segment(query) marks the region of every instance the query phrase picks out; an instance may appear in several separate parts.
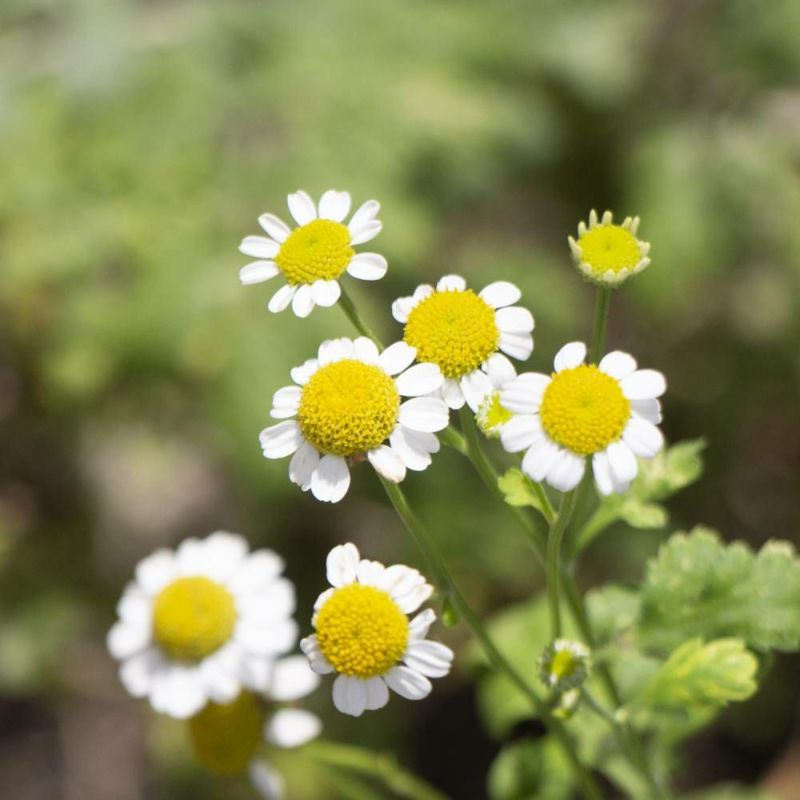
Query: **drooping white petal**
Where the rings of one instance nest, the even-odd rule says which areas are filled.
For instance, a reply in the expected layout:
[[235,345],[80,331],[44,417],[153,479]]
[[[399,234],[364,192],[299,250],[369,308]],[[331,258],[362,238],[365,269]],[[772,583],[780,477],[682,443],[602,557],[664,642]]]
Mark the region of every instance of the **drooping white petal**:
[[312,288],[309,284],[303,284],[298,287],[292,299],[292,309],[296,316],[303,318],[307,317],[311,312],[315,305]]
[[554,360],[554,367],[556,372],[577,367],[585,361],[587,351],[586,346],[583,342],[575,341],[564,345],[557,353]]
[[404,698],[411,700],[420,700],[428,696],[432,689],[432,684],[426,677],[415,670],[405,666],[399,665],[391,669],[384,677],[388,687]]
[[459,380],[446,378],[443,383],[441,393],[446,404],[450,409],[457,410],[463,407],[466,401]]
[[528,449],[538,439],[542,438],[542,430],[538,416],[524,414],[512,417],[500,430],[501,443],[506,451],[512,453]]
[[351,203],[351,198],[348,192],[344,191],[328,190],[323,194],[319,204],[319,217],[341,223],[350,211]]
[[265,213],[258,218],[258,222],[267,234],[278,243],[282,244],[290,234],[290,229],[281,219],[274,215],[269,213]]
[[382,445],[367,453],[368,460],[379,474],[387,480],[394,483],[399,483],[405,478],[406,468],[402,459],[390,446]]
[[269,280],[279,274],[280,271],[275,263],[271,261],[256,261],[248,264],[240,270],[239,275],[240,282],[244,285],[250,285],[260,283]]
[[314,713],[301,709],[281,709],[274,714],[265,727],[265,737],[268,742],[283,748],[291,748],[300,746],[317,737],[322,729],[322,722]]
[[243,254],[259,259],[272,259],[276,256],[280,249],[280,244],[272,239],[259,236],[247,236],[242,241],[238,249]]
[[340,587],[352,583],[356,580],[356,572],[360,559],[360,555],[356,546],[350,542],[333,548],[328,555],[326,561],[326,574],[328,582],[334,587]]
[[268,310],[273,313],[278,313],[286,309],[297,291],[297,286],[286,284],[277,290],[268,303]]
[[264,800],[282,800],[285,796],[285,783],[281,775],[264,761],[260,760],[254,760],[250,763],[249,770],[249,776],[252,784]]
[[516,375],[516,371],[510,360],[505,356],[500,353],[493,353],[487,360],[485,364],[486,371],[494,388],[498,390],[515,379]]
[[278,389],[273,395],[271,415],[273,418],[284,419],[292,417],[296,415],[302,395],[302,389],[298,386],[288,386]]
[[521,466],[522,470],[533,480],[537,482],[544,480],[558,457],[561,448],[547,438],[538,438],[524,455]]
[[601,360],[598,366],[601,371],[619,380],[623,379],[635,371],[637,367],[637,361],[630,355],[621,351],[612,351],[605,355]]
[[620,381],[620,385],[625,396],[630,400],[645,400],[660,397],[666,390],[666,381],[662,373],[649,369],[635,371]]
[[528,333],[521,333],[501,332],[499,339],[498,346],[501,351],[514,358],[523,361],[529,358],[533,350],[533,337]]
[[547,476],[547,482],[556,489],[563,492],[567,492],[575,488],[582,478],[585,470],[585,459],[565,449],[561,449],[557,458],[549,470]]
[[596,485],[600,493],[605,496],[610,495],[614,490],[614,482],[611,476],[607,455],[605,451],[595,453],[592,459],[592,467]]
[[618,491],[620,485],[628,484],[636,477],[638,470],[638,465],[635,457],[632,451],[628,445],[622,441],[616,441],[609,445],[606,449],[611,475],[616,487]]
[[409,397],[416,397],[432,393],[442,386],[444,379],[439,367],[430,363],[420,363],[412,366],[400,374],[395,380],[396,388],[401,395]]
[[311,491],[315,498],[323,502],[339,502],[346,494],[350,484],[350,474],[348,465],[344,458],[327,454],[321,458],[311,477]]
[[165,549],[158,549],[137,564],[135,571],[136,582],[151,597],[157,594],[175,577],[177,570],[174,553]]
[[407,469],[415,471],[422,471],[428,467],[432,461],[430,453],[439,452],[440,446],[438,438],[432,433],[413,431],[398,425],[390,436],[390,443],[393,449],[403,461]]
[[309,665],[314,672],[318,674],[330,674],[335,670],[322,653],[319,647],[316,636],[312,636],[306,637],[300,641],[300,648],[305,655],[309,662]]
[[400,406],[398,419],[402,425],[413,430],[429,432],[437,432],[447,427],[449,420],[448,408],[441,399],[429,397],[418,397],[406,401]]
[[364,336],[360,336],[355,339],[353,343],[356,358],[368,364],[377,364],[379,359],[379,352],[377,347],[372,340]]
[[304,441],[298,423],[294,420],[286,420],[261,431],[259,438],[263,453],[266,458],[275,459],[286,457],[294,453]]
[[268,692],[270,699],[279,702],[289,702],[305,697],[314,691],[319,684],[319,677],[310,667],[306,656],[297,655],[280,659],[274,664],[270,686]]
[[336,708],[342,713],[358,717],[365,711],[367,702],[367,695],[365,682],[357,678],[339,674],[335,680],[333,686],[333,701]]
[[311,482],[314,471],[318,469],[320,457],[315,447],[309,443],[304,441],[298,448],[292,457],[289,467],[289,475],[291,482],[298,486],[304,491],[308,491],[311,486]]
[[437,678],[445,676],[449,673],[454,655],[451,649],[438,642],[423,640],[421,641],[411,641],[403,658],[408,667],[430,678]]
[[107,646],[112,657],[118,660],[126,659],[142,651],[149,646],[151,639],[151,624],[135,624],[118,621],[109,631],[107,637]]
[[500,402],[505,408],[514,413],[521,414],[531,414],[537,411],[540,407],[542,395],[551,381],[551,377],[540,373],[523,373],[505,385],[500,394]]
[[494,390],[491,381],[486,373],[477,368],[460,379],[460,387],[467,404],[473,412],[477,412],[486,396]]
[[478,295],[489,305],[497,309],[512,305],[518,301],[521,297],[521,292],[519,288],[510,282],[504,281],[496,281],[485,287]]
[[637,456],[650,458],[654,456],[663,448],[664,440],[661,431],[654,425],[636,416],[632,416],[623,433],[623,440]]
[[378,364],[388,375],[393,376],[399,374],[411,364],[416,356],[416,348],[411,347],[403,341],[398,341],[389,346],[379,355]]
[[458,275],[453,274],[444,276],[436,283],[436,292],[453,291],[465,291],[467,287],[465,279]]
[[311,285],[312,297],[315,304],[324,307],[331,307],[337,303],[341,294],[341,288],[337,280],[323,280],[321,279],[316,281]]
[[288,195],[287,202],[291,215],[300,226],[305,225],[317,218],[317,210],[313,200],[305,191],[298,191]]
[[431,626],[437,617],[433,609],[429,608],[422,611],[413,618],[409,624],[409,641],[424,639],[427,635]]
[[356,228],[352,221],[348,226],[351,236],[351,244],[356,245],[364,243],[373,239],[379,234],[382,229],[382,224],[378,219],[363,223]]
[[372,281],[378,280],[384,277],[388,269],[388,262],[382,255],[370,252],[365,252],[361,253],[357,253],[351,260],[347,267],[347,271],[352,277],[363,280]]
[[534,328],[534,320],[530,311],[525,308],[516,306],[498,309],[495,313],[495,319],[499,330],[504,333],[519,334],[529,334]]

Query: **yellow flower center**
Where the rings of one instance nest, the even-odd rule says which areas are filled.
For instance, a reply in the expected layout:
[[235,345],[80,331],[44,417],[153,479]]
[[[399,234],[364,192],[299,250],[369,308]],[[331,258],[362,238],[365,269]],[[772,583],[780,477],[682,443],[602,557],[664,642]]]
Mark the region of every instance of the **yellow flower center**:
[[346,457],[368,452],[382,443],[395,428],[399,414],[400,397],[393,380],[379,367],[349,358],[321,367],[303,388],[297,416],[304,437],[321,452]]
[[629,230],[618,225],[608,224],[596,226],[588,230],[579,238],[578,243],[581,253],[580,260],[589,265],[594,273],[600,277],[608,271],[617,273],[625,269],[634,269],[642,258],[639,243]]
[[555,652],[549,665],[549,672],[554,683],[572,675],[579,666],[579,662],[570,650],[566,648]]
[[262,740],[262,733],[266,715],[266,705],[252,692],[244,691],[232,703],[221,705],[212,702],[188,721],[188,732],[194,753],[198,761],[211,771],[223,775],[234,775],[244,773]]
[[477,422],[483,433],[489,436],[497,433],[497,429],[511,419],[513,414],[500,403],[500,393],[496,391],[486,397],[482,403],[476,416]]
[[336,590],[319,611],[315,624],[319,646],[326,659],[339,673],[364,679],[384,674],[396,664],[404,654],[408,640],[408,619],[388,593],[373,587],[359,584],[352,584]]
[[435,292],[419,303],[411,312],[405,325],[404,336],[406,343],[417,349],[417,361],[437,364],[446,378],[458,378],[478,368],[498,347],[499,333],[495,320],[495,310],[471,290]]
[[281,246],[274,260],[290,284],[312,283],[318,279],[337,279],[344,271],[350,262],[354,254],[348,229],[342,224],[329,220],[317,219],[293,230]]
[[198,661],[213,653],[231,637],[236,621],[236,612],[234,598],[223,586],[205,577],[188,577],[178,579],[165,587],[154,600],[153,621],[154,638],[168,655],[177,660]]
[[579,455],[589,455],[602,450],[621,436],[630,416],[630,403],[623,393],[617,380],[604,373],[594,365],[582,365],[554,374],[544,393],[540,409],[540,416],[544,431],[557,443]]

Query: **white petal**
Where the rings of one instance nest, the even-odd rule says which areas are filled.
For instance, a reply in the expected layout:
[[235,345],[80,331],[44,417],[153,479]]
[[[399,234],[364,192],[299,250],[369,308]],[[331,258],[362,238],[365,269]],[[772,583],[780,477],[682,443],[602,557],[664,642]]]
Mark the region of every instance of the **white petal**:
[[308,711],[300,709],[281,709],[276,712],[268,722],[265,729],[265,737],[268,742],[283,748],[291,748],[300,746],[317,737],[322,729],[322,723],[316,715]]
[[355,230],[358,230],[364,223],[372,221],[378,215],[380,208],[380,204],[375,200],[369,200],[360,206],[354,214],[348,226],[351,233]]
[[278,702],[289,702],[305,697],[314,691],[319,684],[319,677],[310,667],[306,656],[299,655],[280,659],[275,662],[268,694],[271,699]]
[[264,800],[280,800],[285,797],[285,783],[282,777],[266,763],[260,760],[255,760],[251,762],[249,769],[249,776],[252,783],[255,788]]
[[375,677],[365,681],[364,686],[366,693],[366,710],[377,710],[385,706],[389,700],[389,693],[387,685],[381,677]]
[[542,395],[551,381],[551,376],[538,373],[523,373],[504,386],[500,394],[500,402],[505,408],[514,413],[523,414],[531,414],[537,411],[540,407]]
[[114,659],[121,660],[131,657],[148,647],[151,641],[151,626],[147,623],[138,625],[119,621],[113,625],[107,636],[107,648]]
[[529,334],[524,334],[505,332],[501,332],[498,344],[499,349],[503,352],[518,360],[526,360],[531,354],[533,350],[533,337]]
[[355,227],[352,221],[348,227],[351,235],[351,244],[356,245],[364,243],[373,239],[379,234],[382,228],[382,223],[376,219]]
[[268,304],[268,310],[274,313],[278,313],[288,307],[297,290],[297,286],[285,284],[273,295]]
[[204,540],[204,556],[207,566],[205,572],[209,577],[219,582],[226,584],[230,581],[243,564],[248,553],[248,546],[246,540],[239,535],[222,531],[213,533]]
[[353,343],[356,358],[368,364],[378,364],[379,360],[379,352],[377,347],[373,341],[366,337],[362,336],[356,338]]
[[351,260],[347,267],[347,271],[352,277],[363,280],[374,281],[383,278],[387,271],[388,267],[388,262],[382,255],[375,253],[365,252],[356,254]]
[[654,370],[647,369],[637,371],[629,375],[620,381],[621,388],[625,396],[630,400],[643,400],[656,398],[662,395],[666,390],[666,382],[663,374]]
[[292,457],[289,467],[289,474],[290,480],[304,491],[308,491],[311,486],[311,482],[314,471],[318,468],[320,457],[316,449],[309,442],[303,442]]
[[319,204],[319,214],[320,218],[332,220],[341,223],[350,211],[351,203],[351,198],[348,192],[344,191],[328,190],[323,195]]
[[341,360],[355,357],[355,346],[351,339],[344,337],[323,341],[320,346],[318,352],[319,364],[323,365]]
[[121,621],[130,624],[140,626],[150,626],[152,614],[152,603],[151,598],[145,590],[133,582],[128,584],[117,605],[117,613]]
[[458,275],[451,274],[442,277],[436,285],[436,292],[453,291],[465,291],[467,286],[465,279]]
[[416,304],[414,298],[410,296],[407,296],[396,299],[392,304],[391,309],[393,318],[402,324],[406,323],[411,312]]
[[434,610],[429,608],[422,611],[411,620],[409,624],[409,640],[416,640],[424,639],[427,635],[430,628],[436,618]]
[[395,601],[419,587],[427,584],[425,579],[418,570],[399,564],[395,564],[384,569],[379,581],[376,586],[390,594]]
[[537,440],[542,437],[542,431],[538,416],[530,415],[520,415],[511,418],[500,430],[501,443],[506,451],[512,453],[528,449]]
[[368,452],[367,456],[369,461],[377,472],[388,481],[395,483],[399,483],[405,478],[406,468],[402,459],[390,446],[382,445]]
[[333,701],[336,708],[342,713],[358,717],[366,710],[367,696],[366,688],[363,681],[357,678],[340,674],[333,683]]
[[661,431],[652,424],[633,415],[627,425],[623,434],[623,440],[636,455],[646,458],[650,458],[656,455],[663,447],[664,441]]
[[315,498],[323,502],[339,502],[346,494],[350,484],[350,473],[346,460],[342,457],[330,455],[324,455],[320,460],[317,468],[313,471],[311,479],[311,491]]
[[275,263],[271,261],[256,261],[248,264],[239,271],[239,276],[240,282],[244,285],[251,285],[266,281],[278,275],[280,271]]
[[592,465],[595,481],[599,492],[605,496],[610,495],[614,490],[614,483],[611,474],[606,452],[602,451],[594,454],[592,461]]
[[521,466],[522,470],[536,482],[540,482],[545,479],[556,460],[561,449],[554,443],[548,439],[543,438],[537,440],[528,450],[523,458]]
[[362,559],[357,568],[357,577],[358,583],[368,586],[374,586],[379,588],[386,572],[386,567],[380,562],[366,559]]
[[637,366],[636,360],[628,354],[621,351],[612,351],[603,357],[598,365],[600,370],[609,375],[619,380],[629,375],[635,371]]
[[280,244],[272,239],[259,236],[247,236],[242,241],[238,249],[243,254],[259,259],[273,259],[278,253],[280,249]]
[[548,483],[559,491],[566,492],[575,488],[582,478],[585,470],[585,459],[562,448],[557,459],[548,472],[547,479]]
[[334,587],[339,587],[353,583],[356,579],[356,572],[360,559],[360,555],[356,546],[350,542],[333,548],[328,555],[326,561],[326,573],[328,582]]
[[315,304],[324,307],[331,307],[338,301],[341,294],[341,288],[337,280],[317,280],[311,285],[312,295]]
[[290,372],[293,381],[301,386],[306,384],[319,367],[319,363],[317,359],[308,359],[300,366],[293,368]]
[[[322,592],[317,598],[314,604],[314,611],[318,612],[327,601],[335,594],[336,590],[335,588],[331,587]],[[362,563],[360,560],[359,565]]]
[[495,317],[498,328],[502,333],[521,334],[526,334],[531,332],[534,327],[534,320],[530,311],[526,308],[515,306],[516,307],[501,308],[495,312]]
[[271,680],[274,655],[269,657],[248,652],[240,648],[242,654],[240,661],[239,679],[244,687],[261,694],[265,693]]
[[411,364],[416,356],[416,349],[410,346],[403,341],[398,341],[386,348],[380,355],[378,359],[378,364],[388,375],[393,376],[399,374]]
[[440,643],[432,641],[411,641],[403,658],[403,660],[410,668],[430,678],[437,678],[445,676],[449,673],[454,655],[451,649]]
[[298,386],[287,386],[277,390],[273,396],[272,405],[271,416],[278,419],[283,419],[295,416],[299,406],[302,395],[302,389]]
[[260,225],[270,237],[279,243],[283,243],[290,234],[290,228],[279,218],[272,214],[267,213],[262,215],[257,219]]
[[491,381],[486,373],[478,368],[460,379],[460,386],[467,404],[473,412],[477,412],[485,397],[493,391],[493,387]]
[[404,666],[395,666],[383,677],[390,689],[406,699],[413,700],[420,700],[427,696],[432,690],[432,685],[428,679],[416,671]]
[[300,318],[306,318],[311,312],[315,305],[312,289],[310,285],[304,284],[299,286],[292,300],[292,309],[296,316]]
[[432,393],[441,387],[444,379],[438,366],[430,363],[420,363],[410,367],[395,379],[396,388],[401,395],[409,397],[416,397]]
[[317,218],[317,210],[313,200],[305,191],[299,191],[289,195],[287,200],[289,209],[292,216],[299,225],[303,226]]
[[248,619],[237,624],[234,634],[236,641],[240,643],[248,654],[262,656],[273,656],[287,652],[295,645],[298,631],[296,622],[292,619],[288,619],[277,622],[269,619],[261,620]]
[[438,438],[432,433],[412,431],[399,424],[390,436],[390,443],[393,449],[400,457],[408,469],[415,471],[422,471],[428,467],[432,460],[430,454],[438,452],[441,447]]
[[334,668],[327,660],[320,650],[316,637],[312,635],[301,640],[300,647],[308,660],[309,665],[314,672],[318,674],[329,674],[333,672]]
[[159,549],[138,563],[135,569],[136,582],[148,595],[153,596],[157,594],[176,576],[177,566],[175,562],[175,554],[171,551],[164,549]]
[[243,596],[266,589],[280,574],[285,567],[283,559],[271,550],[259,550],[249,554],[249,555],[228,584],[233,593],[237,596]]
[[429,599],[433,592],[433,586],[427,583],[422,579],[414,588],[402,595],[392,596],[401,611],[407,614],[413,613],[425,602]]
[[452,379],[445,379],[442,388],[441,394],[446,404],[450,409],[457,410],[463,407],[466,401],[459,381]]
[[120,680],[125,688],[133,697],[142,698],[148,695],[156,675],[167,667],[159,650],[153,647],[134,656],[123,662],[119,671]]
[[505,356],[500,353],[495,353],[486,360],[485,368],[494,388],[498,390],[502,388],[516,378],[516,371],[510,360]]
[[399,408],[399,422],[404,426],[413,430],[429,432],[436,432],[446,428],[449,422],[449,413],[446,404],[437,398],[425,397],[420,397],[405,401]]
[[274,622],[279,625],[294,613],[296,604],[294,585],[287,578],[275,579],[267,586],[256,592],[252,592],[243,597],[237,597],[237,608],[241,622],[246,625],[252,622],[261,623]]
[[263,454],[266,458],[274,459],[286,457],[294,453],[304,441],[298,423],[294,420],[287,420],[262,430],[259,436]]
[[521,292],[519,288],[510,282],[504,281],[498,281],[490,284],[483,289],[479,295],[486,303],[496,309],[512,305],[518,301],[521,297]]
[[231,642],[200,662],[199,667],[208,698],[214,702],[223,704],[232,702],[241,691],[241,685],[239,679],[239,670],[240,650],[235,643]]
[[164,713],[177,719],[187,719],[197,713],[205,706],[207,699],[201,674],[196,667],[173,663],[154,676],[150,693],[151,706],[160,713]]
[[633,414],[653,424],[659,424],[662,420],[661,405],[659,400],[655,399],[649,399],[645,400],[632,400],[630,401]]
[[577,367],[584,362],[586,355],[586,345],[582,342],[575,341],[564,345],[557,353],[554,360],[554,367],[556,372]]
[[621,441],[617,441],[608,446],[606,450],[612,478],[615,484],[615,488],[619,489],[621,485],[630,483],[636,476],[638,471],[638,465],[635,457],[632,451],[628,445]]

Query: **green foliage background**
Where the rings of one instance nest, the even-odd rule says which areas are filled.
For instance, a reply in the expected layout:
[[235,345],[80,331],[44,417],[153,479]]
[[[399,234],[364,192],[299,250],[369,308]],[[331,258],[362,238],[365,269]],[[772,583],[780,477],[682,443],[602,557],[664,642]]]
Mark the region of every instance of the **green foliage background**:
[[[532,369],[546,369],[561,342],[588,336],[592,294],[570,266],[565,238],[592,207],[642,216],[641,235],[652,243],[653,266],[614,297],[610,342],[668,375],[665,429],[670,440],[705,437],[706,475],[670,503],[670,527],[708,525],[758,546],[773,536],[797,541],[800,377],[800,4],[775,0],[761,14],[749,0],[580,0],[570,3],[547,0],[283,0],[4,0],[0,15],[0,784],[16,786],[15,798],[212,798],[229,791],[192,767],[179,725],[152,722],[145,709],[124,697],[102,643],[115,601],[136,560],[156,546],[225,526],[284,553],[300,593],[301,617],[323,585],[323,557],[330,545],[350,538],[376,559],[419,561],[366,469],[342,504],[324,509],[288,483],[285,463],[262,460],[256,434],[267,423],[270,397],[325,336],[351,334],[339,309],[318,310],[306,321],[265,312],[271,286],[240,287],[236,246],[264,210],[285,214],[285,194],[300,187],[316,194],[332,186],[381,200],[384,230],[374,247],[388,257],[391,271],[381,284],[352,286],[364,314],[389,341],[400,332],[389,316],[390,300],[446,272],[459,271],[478,286],[502,277],[519,283],[538,323]],[[430,470],[406,482],[476,604],[486,612],[539,590],[542,578],[522,542],[455,454],[443,452]],[[313,699],[332,737],[389,747],[457,798],[485,797],[484,776],[498,745],[480,733],[473,696],[461,672],[417,708],[400,702],[357,722],[331,714],[327,685]],[[757,782],[780,760],[797,729],[797,661],[778,656],[771,689],[722,716],[710,735],[690,743],[681,785],[694,788],[722,778]],[[643,530],[621,534],[615,523],[586,550],[583,583],[638,580],[665,533],[644,503],[614,512]],[[320,776],[287,762],[299,797],[328,797]],[[459,629],[441,634],[455,647],[462,643]],[[656,475],[647,500],[660,498]],[[246,785],[225,796],[248,797]]]

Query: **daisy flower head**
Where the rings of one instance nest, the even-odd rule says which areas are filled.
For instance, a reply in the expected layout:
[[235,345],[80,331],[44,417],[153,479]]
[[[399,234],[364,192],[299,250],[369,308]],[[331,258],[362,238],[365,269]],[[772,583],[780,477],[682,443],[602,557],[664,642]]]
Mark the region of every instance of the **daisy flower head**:
[[609,352],[598,365],[585,364],[586,346],[581,342],[573,342],[564,346],[555,356],[553,375],[525,372],[505,386],[500,395],[502,405],[515,415],[501,429],[501,441],[508,452],[525,451],[521,468],[534,482],[545,480],[559,491],[569,491],[579,483],[584,473],[587,458],[591,457],[595,482],[601,495],[626,491],[638,472],[637,456],[650,459],[663,447],[663,436],[656,426],[662,420],[659,398],[667,388],[664,376],[655,370],[639,370],[633,357],[620,351]]
[[442,400],[431,395],[441,387],[443,379],[438,366],[426,363],[413,364],[416,351],[403,342],[397,342],[381,352],[369,338],[327,340],[320,345],[317,357],[292,370],[293,385],[279,389],[274,395],[271,416],[284,420],[263,430],[260,439],[264,457],[271,459],[292,456],[289,468],[290,480],[322,502],[338,502],[347,492],[350,482],[350,466],[366,458],[381,476],[392,482],[403,481],[407,469],[421,471],[431,464],[431,454],[439,451],[439,441],[434,434],[448,426],[448,408]]
[[257,259],[241,269],[239,275],[242,284],[260,283],[281,275],[285,281],[267,304],[271,312],[283,311],[291,302],[293,312],[299,317],[307,317],[316,305],[327,307],[334,305],[340,297],[341,289],[338,281],[345,271],[355,278],[372,281],[381,279],[387,271],[387,259],[376,253],[355,251],[353,247],[371,241],[381,230],[382,224],[376,217],[380,209],[378,201],[370,200],[359,207],[348,223],[343,222],[351,210],[350,193],[331,190],[324,192],[317,206],[306,192],[298,191],[288,196],[288,208],[298,226],[292,229],[278,217],[269,213],[261,215],[258,221],[268,236],[246,236],[238,247],[241,253]]
[[407,615],[416,611],[432,594],[433,588],[418,571],[402,565],[385,566],[379,562],[362,559],[355,545],[349,543],[334,548],[327,557],[327,578],[332,587],[323,592],[316,601],[312,621],[315,633],[301,640],[301,648],[308,658],[312,669],[321,674],[338,673],[333,685],[333,702],[340,712],[359,717],[364,711],[382,708],[389,700],[389,689],[409,700],[421,700],[433,690],[429,679],[447,676],[454,654],[448,647],[425,638],[436,617],[434,610],[426,609],[410,620]]
[[506,359],[493,359],[488,365],[487,372],[491,385],[491,389],[480,402],[475,418],[478,426],[487,438],[499,438],[502,428],[514,415],[503,406],[500,397],[501,391],[505,385],[516,378],[516,371],[512,363]]
[[475,412],[492,388],[489,372],[493,364],[497,370],[507,370],[510,363],[504,354],[519,360],[527,360],[533,349],[534,316],[527,309],[513,305],[521,298],[521,291],[514,285],[505,281],[493,282],[476,295],[461,276],[449,275],[440,279],[435,288],[426,284],[420,285],[411,296],[399,298],[392,304],[392,312],[395,319],[404,325],[404,341],[415,350],[417,360],[437,364],[445,378],[441,393],[450,408],[459,409],[466,403]]
[[606,211],[599,220],[596,210],[590,212],[588,227],[582,220],[578,227],[578,239],[568,237],[569,245],[577,266],[586,278],[597,284],[605,286],[617,286],[630,276],[644,270],[650,263],[649,253],[650,244],[636,238],[639,222],[639,217],[626,217],[621,225],[614,224],[612,212]]
[[134,580],[126,587],[117,608],[119,619],[109,631],[107,642],[111,655],[121,662],[119,678],[133,697],[147,697],[154,710],[178,718],[189,718],[211,701],[224,704],[233,700],[243,687],[263,692],[271,686],[279,657],[295,646],[298,628],[292,617],[296,604],[293,584],[281,574],[285,565],[280,557],[270,550],[249,551],[242,536],[218,531],[203,540],[192,538],[183,541],[175,551],[160,549],[141,561],[136,567]]
[[210,703],[187,722],[189,739],[196,758],[208,770],[218,775],[233,776],[249,773],[253,784],[265,798],[271,800],[285,796],[284,781],[279,773],[267,762],[257,755],[264,747],[293,748],[304,744],[320,734],[323,725],[317,716],[306,710],[285,705],[308,695],[318,686],[319,677],[311,670],[304,656],[291,656],[277,661],[269,690],[262,694],[245,690],[229,703]]

